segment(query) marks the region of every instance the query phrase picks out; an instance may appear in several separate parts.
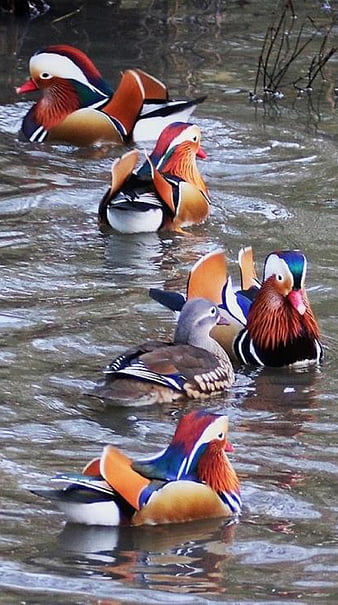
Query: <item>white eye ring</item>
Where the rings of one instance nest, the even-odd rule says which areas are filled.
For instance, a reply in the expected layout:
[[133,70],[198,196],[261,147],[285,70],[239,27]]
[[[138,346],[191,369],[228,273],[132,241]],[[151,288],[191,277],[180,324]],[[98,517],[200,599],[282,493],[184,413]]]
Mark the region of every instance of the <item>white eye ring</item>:
[[213,306],[210,310],[210,315],[212,316],[216,315],[217,310],[216,307]]
[[40,78],[43,79],[48,79],[52,78],[52,75],[47,72],[43,72],[40,74]]
[[283,281],[284,278],[282,274],[277,274],[276,277],[277,281]]
[[198,138],[196,134],[194,137],[193,135],[192,141],[197,142]]
[[224,433],[222,432],[218,434],[217,437],[219,440],[223,440],[224,438]]

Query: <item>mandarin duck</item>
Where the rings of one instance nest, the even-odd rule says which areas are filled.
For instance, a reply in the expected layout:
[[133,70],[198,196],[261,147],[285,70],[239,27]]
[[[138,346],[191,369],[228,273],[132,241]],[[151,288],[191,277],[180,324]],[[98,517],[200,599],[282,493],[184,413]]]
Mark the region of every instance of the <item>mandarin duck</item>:
[[167,88],[161,81],[139,69],[130,69],[123,72],[117,89],[114,93],[86,54],[79,49],[66,45],[53,45],[38,51],[32,56],[29,63],[30,79],[15,90],[20,94],[38,90],[42,91],[42,98],[31,108],[23,119],[22,130],[25,137],[32,142],[57,141],[78,145],[88,145],[103,142],[121,143],[131,140],[156,140],[164,126],[178,119],[187,120],[197,104],[202,102],[205,97],[187,101],[169,101]]
[[87,464],[81,474],[61,473],[50,480],[61,487],[56,489],[41,488],[30,490],[35,494],[54,501],[60,510],[65,513],[71,522],[92,525],[150,525],[183,522],[212,517],[235,517],[240,514],[241,504],[239,480],[226,454],[234,450],[227,440],[228,428],[228,416],[210,413],[205,410],[191,412],[181,418],[169,446],[153,457],[138,461],[133,461],[115,447],[108,445],[103,449],[102,455]]
[[98,212],[99,225],[104,228],[109,226],[122,233],[150,232],[160,230],[171,230],[183,233],[182,227],[202,222],[209,215],[210,203],[206,185],[198,170],[196,156],[203,158],[207,157],[200,144],[201,136],[199,126],[184,122],[176,122],[167,126],[162,132],[153,151],[142,166],[136,172],[134,171],[138,158],[138,152],[134,149],[112,163],[112,184],[100,202]]
[[105,369],[105,379],[96,385],[90,395],[105,399],[132,399],[144,397],[148,403],[170,402],[183,397],[192,398],[204,398],[222,392],[234,382],[234,373],[232,365],[227,354],[214,339],[209,336],[210,330],[219,322],[224,322],[216,305],[204,299],[196,298],[183,305],[172,343],[150,340],[127,350],[111,362]]
[[[228,325],[214,327],[211,334],[229,354],[231,358],[245,364],[260,366],[278,367],[296,364],[317,363],[323,358],[323,348],[320,342],[319,329],[305,290],[305,281],[307,262],[305,255],[298,250],[275,251],[269,254],[265,260],[262,284],[258,281],[253,261],[252,250],[249,246],[239,252],[239,263],[241,271],[241,289],[234,291],[231,278],[228,274],[226,258],[223,251],[215,251],[200,259],[193,268],[188,279],[187,299],[203,295],[217,304],[226,320]],[[149,295],[174,310],[179,310],[185,300],[184,296],[178,293],[167,293],[153,288]]]

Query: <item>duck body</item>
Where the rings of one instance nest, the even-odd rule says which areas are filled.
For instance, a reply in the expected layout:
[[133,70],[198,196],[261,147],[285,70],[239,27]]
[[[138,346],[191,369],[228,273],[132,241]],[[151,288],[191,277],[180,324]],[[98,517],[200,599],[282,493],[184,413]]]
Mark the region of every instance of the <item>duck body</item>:
[[223,391],[233,383],[234,379],[233,367],[226,353],[208,333],[221,318],[216,306],[204,299],[194,299],[183,306],[172,343],[166,343],[155,341],[147,341],[141,345],[129,349],[110,363],[105,370],[105,379],[98,383],[91,394],[104,399],[130,399],[145,397],[152,403],[169,402],[183,397],[192,398],[204,398]]
[[161,229],[163,223],[164,215],[163,205],[158,199],[154,192],[149,191],[149,185],[146,190],[135,182],[135,188],[131,191],[125,191],[119,192],[114,201],[107,209],[106,216],[109,226],[116,231],[127,234],[138,233],[155,232]]
[[[262,283],[258,282],[254,266],[251,247],[240,250],[239,261],[241,272],[241,287],[237,290],[233,289],[231,278],[228,274],[226,258],[222,251],[213,252],[199,260],[190,273],[187,289],[187,300],[197,296],[207,296],[217,304],[228,325],[214,326],[211,334],[228,353],[232,360],[245,364],[260,366],[279,367],[291,365],[302,365],[310,363],[319,363],[323,357],[323,347],[320,341],[318,324],[310,305],[305,289],[305,280],[307,265],[306,256],[298,250],[289,250],[273,252],[266,257]],[[180,306],[185,299],[176,295],[167,300],[166,293],[155,290],[150,291],[152,297],[171,308]],[[207,279],[211,274],[215,276],[213,281]]]
[[150,232],[160,230],[171,230],[181,232],[183,227],[201,223],[206,219],[210,211],[210,201],[206,185],[197,168],[196,157],[207,157],[200,145],[201,133],[197,125],[184,122],[174,122],[163,130],[152,153],[140,167],[135,171],[139,153],[134,149],[115,161],[112,166],[112,184],[101,200],[98,212],[99,223],[102,228],[109,227],[123,233]]
[[170,101],[166,86],[154,77],[139,69],[132,69],[124,71],[115,94],[87,55],[78,49],[67,45],[53,45],[36,52],[30,59],[30,79],[17,89],[18,94],[41,90],[42,98],[35,103],[24,118],[22,125],[22,133],[30,142],[63,142],[76,145],[90,145],[104,142],[121,143],[134,139],[135,134],[147,140],[156,140],[164,126],[175,119],[187,119],[198,103],[202,102],[205,97],[189,101]]
[[[157,195],[150,174],[145,174],[130,172],[132,165],[128,165],[129,156],[135,156],[135,163],[132,164],[135,168],[138,156],[137,152],[133,151],[126,154],[121,158],[114,162],[112,168],[112,186],[106,193],[99,204],[98,217],[100,227],[104,230],[106,227],[111,228],[121,233],[130,233],[155,232],[159,230],[163,223],[165,213],[170,211],[165,209],[165,205]],[[125,169],[125,177],[120,189],[116,190],[116,170],[120,172]]]
[[87,464],[81,474],[61,474],[52,479],[56,489],[32,489],[33,493],[52,500],[70,521],[90,525],[150,525],[182,522],[211,517],[235,517],[240,514],[241,504],[239,480],[226,454],[234,449],[227,440],[228,417],[200,410],[191,412],[181,419],[169,446],[159,454],[145,460],[133,461],[113,446],[106,446],[101,456]]

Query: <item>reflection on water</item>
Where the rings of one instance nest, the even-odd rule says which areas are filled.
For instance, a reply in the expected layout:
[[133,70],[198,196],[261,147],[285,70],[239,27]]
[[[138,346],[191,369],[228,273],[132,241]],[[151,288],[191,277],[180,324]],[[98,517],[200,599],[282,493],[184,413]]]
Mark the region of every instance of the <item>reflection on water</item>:
[[149,587],[159,590],[174,592],[180,587],[186,592],[224,592],[221,587],[222,579],[219,571],[220,563],[232,555],[228,547],[232,544],[236,526],[219,520],[206,520],[201,522],[181,525],[148,528],[144,527],[132,528],[114,528],[110,531],[104,528],[88,528],[67,524],[58,539],[58,556],[71,563],[71,558],[80,555],[90,568],[106,577],[125,580],[127,586]]
[[[1,424],[0,506],[1,546],[0,567],[1,603],[110,603],[154,602],[201,603],[337,603],[337,593],[337,382],[337,186],[337,117],[332,103],[337,67],[336,58],[327,65],[326,78],[308,100],[288,93],[282,101],[268,105],[248,103],[248,91],[253,89],[258,57],[274,3],[250,2],[112,2],[82,4],[61,0],[43,17],[24,24],[8,17],[0,28],[0,232]],[[250,243],[254,248],[259,276],[265,256],[274,249],[301,248],[308,257],[307,289],[322,331],[326,357],[321,368],[275,370],[240,368],[233,389],[203,404],[230,417],[230,438],[236,449],[231,459],[241,478],[244,509],[239,525],[227,525],[221,520],[167,527],[101,529],[63,526],[64,520],[51,504],[29,493],[28,486],[44,483],[57,471],[78,471],[109,442],[138,458],[163,449],[180,416],[199,404],[188,402],[158,406],[106,406],[83,394],[100,376],[105,364],[127,346],[153,337],[166,340],[174,331],[175,315],[149,298],[148,287],[163,287],[184,292],[190,267],[201,255],[221,246],[226,250],[232,275],[237,275],[237,249]],[[211,192],[212,215],[205,224],[188,229],[189,234],[102,235],[97,226],[97,206],[110,181],[111,162],[123,152],[120,148],[77,149],[64,146],[30,145],[15,136],[32,99],[15,97],[14,87],[26,80],[29,55],[47,43],[70,43],[86,51],[114,86],[121,69],[136,65],[167,81],[173,96],[209,95],[195,113],[208,159],[198,164]],[[293,2],[302,19],[307,12],[324,22],[319,2]]]

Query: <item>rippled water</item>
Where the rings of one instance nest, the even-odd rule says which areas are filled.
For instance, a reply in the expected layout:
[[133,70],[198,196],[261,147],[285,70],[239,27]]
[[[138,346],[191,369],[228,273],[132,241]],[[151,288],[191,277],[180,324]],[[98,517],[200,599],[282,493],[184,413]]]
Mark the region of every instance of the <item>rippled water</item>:
[[[337,236],[338,225],[337,164],[337,115],[332,90],[337,82],[337,56],[328,63],[328,83],[314,93],[313,108],[306,97],[297,100],[289,88],[283,101],[269,106],[249,104],[248,91],[253,90],[259,52],[275,2],[245,2],[102,2],[99,15],[96,3],[59,2],[49,13],[25,26],[8,18],[1,24],[0,111],[0,240],[1,417],[0,574],[0,603],[208,603],[338,603],[337,482],[338,478],[337,355]],[[238,249],[246,243],[254,246],[259,272],[267,253],[278,248],[300,247],[309,260],[307,288],[318,318],[327,354],[322,368],[299,370],[239,370],[233,390],[208,402],[210,410],[229,414],[234,465],[241,476],[244,508],[240,524],[228,526],[222,519],[171,527],[106,529],[64,526],[64,518],[49,504],[30,494],[27,487],[44,483],[56,471],[78,470],[109,441],[136,456],[163,448],[180,415],[197,404],[137,407],[105,406],[82,394],[98,379],[105,364],[126,346],[149,336],[167,338],[174,328],[174,317],[147,297],[150,285],[184,289],[190,265],[204,253],[221,246],[226,250],[234,276]],[[102,237],[95,222],[98,203],[109,181],[110,163],[121,149],[76,149],[64,146],[32,145],[18,140],[17,131],[31,101],[16,98],[13,87],[25,81],[29,56],[42,45],[64,42],[78,46],[89,53],[106,76],[116,82],[119,70],[135,64],[166,80],[173,95],[191,96],[207,93],[209,98],[195,113],[209,160],[199,165],[210,189],[213,210],[210,220],[186,237],[164,234]],[[327,19],[318,2],[295,2],[300,19],[310,12],[320,23]],[[71,17],[54,21],[75,8],[81,9]]]

